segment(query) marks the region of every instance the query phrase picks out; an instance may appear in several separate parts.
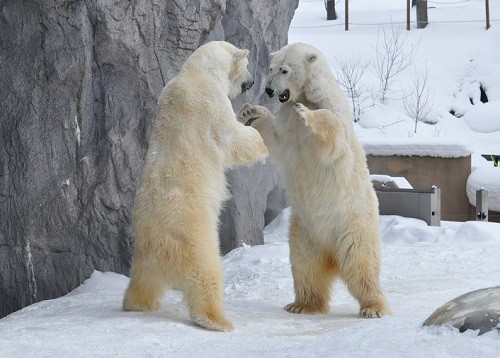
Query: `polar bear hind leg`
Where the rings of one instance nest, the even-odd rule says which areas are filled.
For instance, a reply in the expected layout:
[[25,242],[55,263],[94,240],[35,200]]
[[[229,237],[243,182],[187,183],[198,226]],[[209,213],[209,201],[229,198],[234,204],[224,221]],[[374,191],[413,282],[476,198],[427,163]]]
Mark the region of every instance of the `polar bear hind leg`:
[[134,256],[134,262],[131,269],[131,278],[129,286],[126,291],[123,303],[123,309],[126,311],[153,311],[160,310],[162,306],[159,300],[162,296],[167,286],[160,267],[153,262],[145,258],[141,259],[141,254]]
[[[186,260],[182,264],[183,278],[180,282],[180,288],[184,294],[184,298],[188,306],[190,314],[190,318],[198,325],[207,329],[215,331],[233,331],[233,324],[225,318],[223,311],[223,284],[222,280],[223,274],[222,265],[218,253],[218,248],[214,247],[192,246],[186,249]],[[217,260],[207,260],[207,255],[207,251],[212,251],[208,256],[217,255]],[[216,239],[206,242],[217,243]]]
[[338,274],[338,269],[335,261],[333,255],[319,245],[316,247],[310,247],[315,240],[310,240],[303,237],[306,233],[301,229],[296,219],[292,217],[289,235],[290,253],[290,258],[292,270],[294,280],[295,302],[289,304],[284,308],[291,313],[328,313],[331,287],[333,280]]
[[[359,316],[368,318],[382,317],[391,314],[388,304],[384,296],[380,285],[379,274],[380,261],[379,256],[375,254],[377,251],[367,245],[365,241],[357,237],[347,237],[343,239],[351,244],[344,253],[339,253],[345,257],[341,262],[340,269],[342,278],[346,284],[349,291],[356,299],[360,305]],[[351,234],[350,235],[357,236],[357,234]]]

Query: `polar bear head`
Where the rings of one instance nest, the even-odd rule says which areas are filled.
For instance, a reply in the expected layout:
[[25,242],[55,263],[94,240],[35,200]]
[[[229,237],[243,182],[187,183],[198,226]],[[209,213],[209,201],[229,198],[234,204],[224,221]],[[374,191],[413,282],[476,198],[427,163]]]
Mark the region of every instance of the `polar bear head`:
[[315,81],[324,68],[328,68],[325,58],[319,50],[309,45],[301,43],[296,43],[287,45],[278,51],[270,54],[270,71],[265,91],[271,97],[277,95],[280,102],[283,103],[290,101],[294,102],[303,101],[303,97],[308,93],[308,85],[311,81]]
[[186,61],[181,71],[191,71],[190,75],[195,78],[199,76],[206,75],[213,77],[217,84],[223,86],[229,98],[233,99],[239,94],[251,88],[254,82],[247,68],[248,64],[248,55],[249,51],[245,49],[240,49],[229,43],[224,41],[211,41],[201,46],[191,54],[191,55]]

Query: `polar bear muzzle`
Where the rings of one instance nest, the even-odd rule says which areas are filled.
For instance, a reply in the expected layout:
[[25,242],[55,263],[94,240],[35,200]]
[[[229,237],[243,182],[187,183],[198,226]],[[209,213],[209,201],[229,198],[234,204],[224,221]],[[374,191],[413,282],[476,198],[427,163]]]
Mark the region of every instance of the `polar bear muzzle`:
[[290,98],[290,91],[287,89],[281,93],[278,97],[279,101],[282,103],[283,103],[287,102]]
[[[287,102],[290,98],[290,91],[287,89],[286,88],[278,97],[279,101],[282,103],[283,103]],[[275,92],[272,88],[268,87],[266,87],[265,89],[266,95],[267,93],[270,98],[274,97],[274,92]]]

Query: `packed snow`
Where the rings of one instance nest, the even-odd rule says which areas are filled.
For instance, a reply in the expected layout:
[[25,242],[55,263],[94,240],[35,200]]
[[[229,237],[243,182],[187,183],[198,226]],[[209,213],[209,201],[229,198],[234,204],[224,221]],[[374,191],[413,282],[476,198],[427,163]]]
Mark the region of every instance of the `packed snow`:
[[463,119],[469,126],[473,130],[477,132],[488,133],[496,132],[500,132],[500,101],[493,101],[476,106],[464,114]]
[[[382,242],[382,285],[394,315],[378,319],[357,318],[358,305],[341,282],[335,283],[330,313],[322,315],[296,315],[286,312],[282,307],[293,300],[293,283],[288,255],[287,232],[289,210],[285,210],[265,231],[265,245],[235,249],[224,257],[226,314],[236,327],[232,333],[209,332],[191,324],[179,291],[169,291],[164,298],[164,310],[150,313],[122,312],[121,303],[129,278],[113,273],[95,272],[85,283],[66,296],[31,305],[0,320],[0,357],[87,357],[91,356],[152,357],[246,356],[277,357],[329,356],[334,357],[497,357],[500,351],[499,333],[492,332],[479,336],[473,331],[461,333],[451,327],[422,327],[421,323],[437,308],[454,297],[472,290],[500,285],[500,224],[480,222],[441,222],[441,227],[429,227],[423,221],[395,216],[382,216],[380,223]],[[499,106],[493,102],[500,102],[500,45],[500,22],[494,22],[487,32],[484,27],[484,0],[429,2],[429,26],[423,30],[408,31],[407,46],[419,44],[414,65],[400,74],[384,102],[377,96],[378,82],[368,69],[363,80],[373,90],[355,127],[359,138],[364,142],[400,141],[407,144],[416,137],[442,144],[466,142],[473,151],[473,167],[493,167],[480,154],[500,154]],[[374,6],[372,0],[350,0],[350,31],[344,32],[342,3],[338,4],[339,20],[327,23],[323,0],[302,0],[291,25],[288,42],[306,42],[318,47],[326,55],[333,70],[338,71],[338,59],[348,59],[361,54],[366,61],[373,61],[380,27],[372,23],[391,23],[395,26],[404,26],[405,6],[401,0],[385,0]],[[429,116],[416,124],[405,112],[403,103],[404,91],[417,71],[429,71],[429,86],[433,93],[434,104]],[[490,3],[492,20],[500,18],[500,3],[494,0]],[[486,91],[489,103],[481,103],[481,88]],[[491,175],[476,172],[483,182]],[[479,22],[446,22],[459,20]]]
[[86,282],[68,295],[29,306],[0,320],[0,357],[86,357],[90,356],[153,357],[248,357],[302,357],[306,356],[353,357],[473,357],[497,357],[500,350],[500,335],[493,331],[480,336],[474,331],[460,332],[450,326],[438,327],[421,327],[422,322],[437,308],[454,297],[469,291],[500,284],[500,224],[477,222],[458,223],[442,222],[442,227],[429,227],[423,221],[393,216],[381,216],[382,252],[382,285],[394,315],[378,319],[362,319],[357,316],[358,305],[341,282],[335,283],[330,313],[319,315],[297,315],[286,312],[282,307],[293,300],[293,283],[288,255],[287,231],[289,214],[289,208],[265,229],[265,245],[235,249],[224,257],[226,314],[236,326],[232,333],[209,332],[192,324],[179,292],[171,290],[163,299],[164,310],[150,313],[122,312],[121,303],[129,278],[113,273],[95,272]]

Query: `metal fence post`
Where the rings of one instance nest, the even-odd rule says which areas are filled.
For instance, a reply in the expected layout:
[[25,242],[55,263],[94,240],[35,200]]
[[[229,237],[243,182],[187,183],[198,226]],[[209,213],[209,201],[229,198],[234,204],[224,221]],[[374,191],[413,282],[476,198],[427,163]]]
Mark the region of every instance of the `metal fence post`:
[[410,22],[411,4],[411,0],[407,0],[406,18],[406,25],[408,32],[410,29]]
[[345,31],[348,31],[349,29],[349,13],[348,4],[348,0],[345,0]]
[[441,224],[441,189],[435,186],[433,186],[434,193],[431,197],[431,210],[430,225],[433,226],[440,226]]
[[490,27],[490,17],[489,4],[489,0],[485,0],[485,4],[486,18],[486,29],[489,29]]
[[478,190],[476,190],[476,221],[488,221],[488,191],[482,188]]

